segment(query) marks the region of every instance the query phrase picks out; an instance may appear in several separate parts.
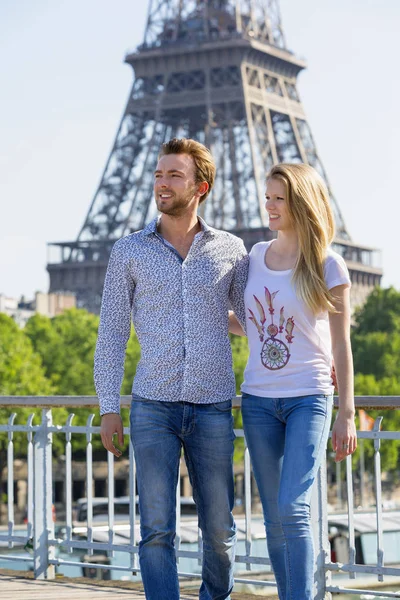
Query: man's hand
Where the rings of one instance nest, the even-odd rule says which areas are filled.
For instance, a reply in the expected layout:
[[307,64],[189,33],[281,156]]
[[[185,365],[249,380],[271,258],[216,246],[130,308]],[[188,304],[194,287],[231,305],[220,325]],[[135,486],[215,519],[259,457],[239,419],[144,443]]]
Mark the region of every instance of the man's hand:
[[123,424],[120,415],[116,413],[110,413],[102,416],[101,421],[101,439],[104,447],[109,451],[113,453],[116,457],[121,457],[122,451],[115,447],[113,443],[113,435],[117,433],[118,445],[123,447],[124,443]]

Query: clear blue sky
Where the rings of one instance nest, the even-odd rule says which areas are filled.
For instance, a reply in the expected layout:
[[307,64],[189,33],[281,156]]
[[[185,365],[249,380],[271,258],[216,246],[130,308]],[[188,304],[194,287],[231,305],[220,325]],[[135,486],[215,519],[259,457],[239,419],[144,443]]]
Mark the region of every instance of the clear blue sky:
[[[74,241],[83,222],[110,150],[133,80],[131,68],[123,63],[124,54],[142,41],[147,9],[147,0],[18,0],[1,0],[0,8],[0,292],[13,296],[24,294],[31,298],[35,290],[47,291],[46,241]],[[393,285],[400,289],[399,246],[399,217],[400,125],[399,116],[400,0],[280,0],[283,23],[289,48],[308,61],[308,69],[299,76],[299,90],[321,156],[351,235],[357,243],[381,248],[385,285]]]

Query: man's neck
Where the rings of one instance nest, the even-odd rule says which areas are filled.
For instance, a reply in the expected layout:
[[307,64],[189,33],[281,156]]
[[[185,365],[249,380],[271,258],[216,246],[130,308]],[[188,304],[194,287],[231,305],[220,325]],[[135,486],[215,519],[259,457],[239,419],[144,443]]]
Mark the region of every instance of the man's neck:
[[175,241],[181,241],[190,239],[192,240],[197,233],[201,231],[201,225],[198,218],[197,213],[191,213],[180,216],[173,216],[162,214],[159,220],[157,228],[159,233],[166,239],[172,243]]

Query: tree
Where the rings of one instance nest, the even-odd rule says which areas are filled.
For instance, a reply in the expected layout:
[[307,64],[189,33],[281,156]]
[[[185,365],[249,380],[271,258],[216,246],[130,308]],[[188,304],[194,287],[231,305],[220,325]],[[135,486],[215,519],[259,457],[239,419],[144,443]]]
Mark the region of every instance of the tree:
[[44,369],[41,362],[40,356],[35,352],[31,342],[18,327],[12,319],[3,313],[0,313],[0,395],[44,395],[51,394],[54,388],[46,377]]
[[386,289],[376,288],[368,297],[364,305],[355,311],[355,325],[352,335],[352,342],[355,372],[367,375],[374,375],[377,380],[385,378],[400,378],[400,293],[392,287]]
[[[71,309],[51,319],[41,315],[35,315],[27,323],[25,331],[42,360],[47,376],[54,386],[56,395],[95,395],[93,376],[93,365],[99,320],[98,316],[92,314],[83,309]],[[127,346],[125,365],[125,372],[121,390],[121,395],[127,395],[131,393],[133,379],[140,356],[140,348],[136,335],[132,329],[132,334]],[[94,412],[93,408],[81,409],[77,410],[73,425],[86,425],[87,417]],[[74,435],[73,440],[74,452],[84,451],[86,444],[85,436]],[[93,440],[93,446],[96,451],[104,450],[100,439],[97,435]],[[125,424],[127,421],[126,410],[122,409],[122,414]],[[53,414],[59,423],[60,413],[56,410]]]
[[[370,395],[375,396],[400,396],[400,381],[395,377],[384,377],[378,381],[373,375],[356,374],[355,379],[355,394],[361,396],[366,396]],[[391,473],[394,478],[396,478],[400,448],[400,440],[391,440],[386,442],[382,442],[380,447],[382,471]],[[375,419],[379,416],[383,416],[382,427],[383,430],[394,431],[400,431],[400,410],[369,410],[368,415]],[[372,440],[365,440],[364,445],[366,463],[372,473],[373,471],[374,444]],[[359,460],[359,454],[357,451],[354,458],[357,464]]]
[[355,372],[367,375],[374,375],[376,379],[400,377],[400,332],[396,331],[392,333],[377,331],[361,334],[356,331],[352,336],[352,343]]
[[[45,395],[51,395],[54,391],[52,384],[47,378],[39,356],[34,350],[30,341],[10,317],[0,312],[0,395],[4,396]],[[28,408],[19,408],[15,410],[11,408],[0,407],[0,423],[6,423],[13,412],[17,412],[16,423],[26,424],[29,415],[33,413],[38,416],[39,411]],[[13,440],[15,455],[26,455],[27,434],[14,433]],[[2,476],[7,460],[7,449],[8,441],[7,436],[3,434],[0,438],[0,497]]]
[[[236,387],[236,394],[240,394],[240,389],[243,379],[244,370],[247,363],[249,353],[247,337],[245,337],[234,335],[230,335],[230,339],[231,343],[233,360],[233,370],[235,375]],[[237,463],[242,463],[244,455],[244,438],[237,438],[235,442],[234,461]],[[242,420],[242,414],[240,410],[234,410],[233,412],[235,428],[242,429],[243,425]]]
[[400,333],[400,292],[391,287],[385,289],[376,287],[369,295],[365,303],[355,311],[355,321],[356,325],[355,330],[359,336],[373,332],[381,332],[389,334],[396,332]]
[[25,332],[31,341],[36,351],[41,356],[47,377],[51,380],[59,395],[95,395],[93,379],[93,362],[98,326],[98,317],[82,309],[70,309],[51,319],[41,315],[34,315],[27,323]]

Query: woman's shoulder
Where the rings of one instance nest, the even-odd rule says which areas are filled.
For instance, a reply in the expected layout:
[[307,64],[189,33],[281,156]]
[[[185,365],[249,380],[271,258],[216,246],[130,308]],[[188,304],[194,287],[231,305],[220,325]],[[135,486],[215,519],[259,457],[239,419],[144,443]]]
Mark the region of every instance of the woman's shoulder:
[[324,272],[325,280],[327,284],[329,289],[338,285],[346,284],[350,284],[350,278],[347,266],[344,259],[341,255],[330,248],[327,253],[324,265]]
[[346,264],[342,256],[331,248],[328,248],[327,253],[325,258],[324,267],[327,268],[331,266],[332,265],[337,264],[341,266],[346,266]]
[[264,255],[266,250],[269,246],[271,244],[272,240],[268,241],[262,241],[255,244],[251,249],[249,254],[252,259],[256,259],[261,256],[264,258]]

